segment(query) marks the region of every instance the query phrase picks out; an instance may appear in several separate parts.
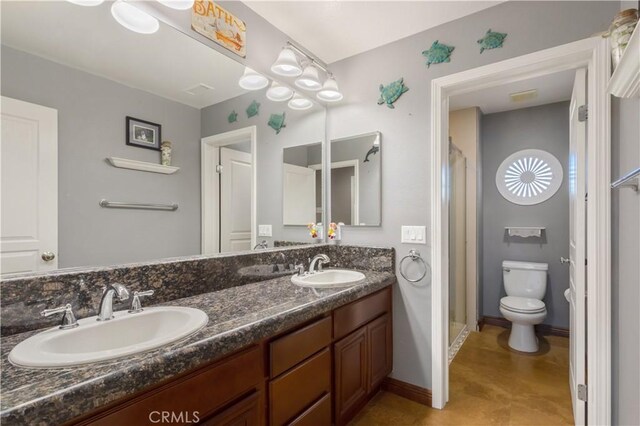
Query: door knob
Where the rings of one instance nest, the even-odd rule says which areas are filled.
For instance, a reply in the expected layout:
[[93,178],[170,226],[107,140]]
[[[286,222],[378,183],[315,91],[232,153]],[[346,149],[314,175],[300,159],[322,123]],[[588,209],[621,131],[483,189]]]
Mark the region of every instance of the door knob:
[[41,256],[43,260],[48,262],[54,260],[55,258],[55,254],[51,252],[47,251],[48,252],[43,252]]
[[568,258],[560,257],[560,263],[565,264],[566,264],[570,263],[570,259]]

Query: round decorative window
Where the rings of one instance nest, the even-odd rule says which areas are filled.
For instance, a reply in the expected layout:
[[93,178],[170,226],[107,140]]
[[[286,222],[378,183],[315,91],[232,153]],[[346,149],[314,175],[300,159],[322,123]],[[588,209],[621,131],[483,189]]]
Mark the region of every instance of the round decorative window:
[[563,171],[560,162],[551,154],[542,150],[528,149],[514,153],[503,161],[496,173],[496,184],[499,191],[504,198],[513,203],[521,205],[534,205],[545,201],[554,195],[560,187],[563,179]]

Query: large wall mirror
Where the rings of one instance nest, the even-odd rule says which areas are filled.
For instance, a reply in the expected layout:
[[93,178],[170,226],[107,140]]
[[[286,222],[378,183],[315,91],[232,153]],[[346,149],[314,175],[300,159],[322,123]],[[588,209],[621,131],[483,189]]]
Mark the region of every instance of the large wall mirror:
[[[245,66],[162,22],[157,33],[145,35],[129,31],[112,18],[110,1],[91,8],[60,1],[56,2],[7,2],[2,4],[1,53],[2,111],[2,273],[35,272],[69,267],[110,265],[173,257],[250,250],[264,240],[269,248],[277,241],[310,242],[306,228],[286,226],[283,213],[284,194],[283,153],[290,149],[316,149],[321,160],[325,130],[325,108],[317,103],[303,111],[289,109],[286,102],[272,102],[265,97],[266,89],[248,92],[237,84]],[[313,181],[314,199],[306,221],[322,221],[322,179]],[[161,147],[171,143],[171,164],[161,167]]]
[[369,133],[331,140],[331,185],[330,189],[331,205],[331,221],[349,226],[381,226],[381,160],[382,156],[381,145],[382,134],[378,131]]

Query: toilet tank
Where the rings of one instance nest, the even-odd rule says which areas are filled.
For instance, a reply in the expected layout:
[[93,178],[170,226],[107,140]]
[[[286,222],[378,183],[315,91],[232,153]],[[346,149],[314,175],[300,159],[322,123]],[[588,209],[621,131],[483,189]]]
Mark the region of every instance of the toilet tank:
[[502,265],[503,271],[503,278],[505,290],[508,296],[525,297],[541,300],[545,297],[546,287],[548,264],[544,263],[522,262],[514,261],[503,261]]

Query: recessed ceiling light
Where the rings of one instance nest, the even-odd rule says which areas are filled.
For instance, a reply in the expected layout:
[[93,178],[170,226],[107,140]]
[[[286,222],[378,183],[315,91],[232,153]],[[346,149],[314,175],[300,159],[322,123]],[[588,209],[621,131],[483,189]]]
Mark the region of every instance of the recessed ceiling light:
[[283,102],[289,100],[293,95],[293,91],[291,88],[282,85],[274,81],[271,86],[266,92],[266,96],[269,100],[277,102]]
[[325,82],[321,90],[318,92],[317,97],[319,99],[328,102],[334,102],[339,101],[343,99],[343,95],[339,90],[338,85],[336,81],[333,77],[329,77]]
[[296,86],[297,86],[303,89],[315,91],[321,89],[322,85],[319,80],[319,77],[317,68],[311,64],[305,67],[302,74],[295,82]]
[[299,64],[296,56],[292,49],[288,48],[284,48],[280,53],[276,61],[271,67],[271,71],[281,76],[296,77],[302,74],[302,69]]
[[293,109],[294,110],[305,110],[310,108],[313,106],[313,102],[309,99],[302,96],[296,93],[293,97],[288,103],[289,108]]
[[521,102],[533,99],[537,97],[537,89],[533,89],[529,90],[519,92],[513,93],[509,95],[512,102]]
[[240,87],[247,90],[259,90],[265,88],[269,84],[269,80],[264,76],[260,74],[248,67],[245,67],[244,75],[240,78],[239,83]]
[[193,8],[194,0],[158,0],[160,3],[170,8],[178,10],[185,10]]
[[159,21],[154,17],[123,0],[116,0],[111,7],[111,11],[112,15],[117,22],[126,28],[132,31],[143,34],[151,34],[157,32],[159,28]]

